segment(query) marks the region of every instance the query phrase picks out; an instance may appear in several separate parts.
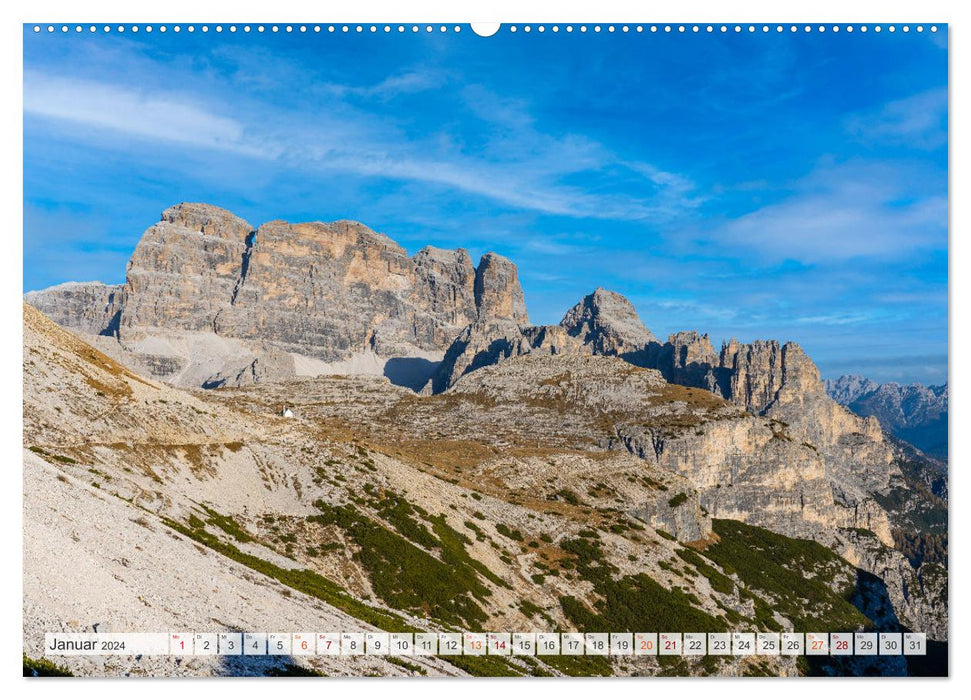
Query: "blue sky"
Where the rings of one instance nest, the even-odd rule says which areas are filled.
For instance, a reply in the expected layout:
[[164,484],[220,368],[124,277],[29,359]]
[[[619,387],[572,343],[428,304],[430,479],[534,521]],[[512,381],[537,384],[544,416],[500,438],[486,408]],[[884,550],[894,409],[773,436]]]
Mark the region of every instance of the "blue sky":
[[69,280],[124,281],[126,263],[141,234],[168,205],[201,200],[227,208],[251,222],[358,219],[415,252],[425,245],[504,253],[518,264],[532,321],[553,324],[583,295],[602,285],[627,296],[658,337],[687,328],[710,333],[716,346],[724,339],[774,338],[800,342],[828,377],[853,371],[883,381],[943,383],[947,370],[947,33],[753,33],[501,33],[486,39],[471,33],[319,33],[35,33],[24,27],[24,289],[36,289]]

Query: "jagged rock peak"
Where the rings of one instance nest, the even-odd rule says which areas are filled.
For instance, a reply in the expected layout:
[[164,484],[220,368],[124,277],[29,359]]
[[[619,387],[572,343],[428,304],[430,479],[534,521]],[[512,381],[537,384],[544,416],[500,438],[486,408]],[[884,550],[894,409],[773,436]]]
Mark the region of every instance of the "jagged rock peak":
[[669,335],[668,344],[673,348],[677,363],[682,367],[693,364],[701,364],[716,365],[719,361],[719,356],[714,350],[708,334],[700,334],[696,331],[682,331]]
[[379,255],[384,252],[403,259],[407,258],[406,250],[386,235],[375,231],[362,223],[351,220],[339,220],[331,222],[314,221],[293,223],[283,220],[274,220],[262,224],[257,231],[256,241],[283,247],[290,245],[308,246],[308,252],[325,252],[336,258],[344,257],[348,248],[359,249],[372,249]]
[[473,320],[475,306],[474,289],[475,270],[467,250],[461,248],[450,250],[427,246],[417,252],[412,258],[416,280],[413,292],[414,297],[424,300],[433,312],[446,314],[451,325],[459,325]]
[[211,329],[217,314],[229,307],[236,281],[240,275],[248,241],[254,228],[247,222],[222,208],[200,203],[182,203],[164,210],[160,221],[146,230],[136,246],[128,263],[126,283],[119,300],[120,330],[151,327],[196,331]]
[[471,324],[460,333],[446,352],[443,360],[431,380],[428,388],[431,393],[439,393],[454,385],[461,377],[477,369],[498,364],[510,358],[528,354],[547,355],[583,354],[584,350],[578,339],[569,336],[561,326],[526,326],[507,319],[486,319]]
[[730,386],[730,396],[734,402],[759,414],[776,402],[783,403],[801,399],[810,394],[821,394],[823,389],[818,369],[798,344],[790,342],[781,345],[777,340],[757,340],[747,344],[732,339],[722,346],[720,357],[721,367],[731,371]]
[[617,355],[641,351],[657,339],[642,322],[632,304],[622,295],[598,287],[594,292],[586,296],[565,314],[560,324],[570,335],[581,339],[584,345],[588,345],[594,354]]
[[192,231],[227,239],[244,241],[253,228],[248,222],[229,211],[215,206],[203,203],[188,203],[184,202],[162,211],[161,222],[173,224]]
[[523,291],[520,284],[516,265],[503,256],[491,252],[483,255],[476,270],[474,284],[475,301],[479,318],[508,318],[526,326],[529,322]]
[[472,268],[471,259],[467,250],[463,248],[449,249],[445,249],[427,245],[418,251],[414,257],[417,260],[433,261],[442,264],[450,264],[460,261],[463,263],[467,260],[469,268]]

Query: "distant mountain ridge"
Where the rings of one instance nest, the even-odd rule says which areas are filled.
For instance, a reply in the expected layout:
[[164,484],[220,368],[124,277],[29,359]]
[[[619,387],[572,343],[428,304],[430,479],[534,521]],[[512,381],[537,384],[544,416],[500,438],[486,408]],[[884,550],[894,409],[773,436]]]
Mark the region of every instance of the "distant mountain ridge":
[[859,415],[876,417],[884,429],[928,454],[946,459],[948,454],[948,384],[927,386],[916,383],[906,385],[890,382],[881,384],[859,375],[844,375],[835,380],[825,380],[826,391],[835,400]]

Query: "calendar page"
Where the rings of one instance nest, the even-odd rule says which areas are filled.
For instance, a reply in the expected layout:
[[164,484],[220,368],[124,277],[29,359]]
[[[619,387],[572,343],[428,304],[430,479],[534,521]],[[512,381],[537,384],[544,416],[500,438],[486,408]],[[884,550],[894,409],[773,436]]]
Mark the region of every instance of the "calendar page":
[[132,678],[263,676],[373,677],[948,676],[948,25],[944,23],[274,23],[24,23],[23,41],[23,675]]

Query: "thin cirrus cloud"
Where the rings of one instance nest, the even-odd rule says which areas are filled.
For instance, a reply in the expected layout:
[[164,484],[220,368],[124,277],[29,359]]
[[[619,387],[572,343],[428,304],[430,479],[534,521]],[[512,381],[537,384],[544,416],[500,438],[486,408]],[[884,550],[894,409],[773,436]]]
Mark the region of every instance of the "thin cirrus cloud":
[[153,94],[143,91],[127,89],[94,81],[61,78],[27,71],[24,77],[24,113],[42,117],[84,124],[92,127],[125,133],[145,138],[207,148],[259,155],[259,151],[246,145],[242,125],[234,119],[218,115],[178,97]]
[[948,97],[947,88],[941,87],[928,90],[900,99],[890,101],[874,110],[848,117],[845,125],[848,132],[867,143],[886,143],[931,150],[943,147],[947,142],[947,119]]
[[717,245],[741,248],[757,259],[769,263],[792,260],[807,264],[838,263],[859,259],[899,259],[916,251],[940,248],[947,225],[947,198],[939,194],[913,195],[912,186],[927,174],[898,163],[867,162],[836,165],[823,165],[795,184],[789,197],[732,220],[720,228],[714,239]]
[[[24,75],[24,114],[85,126],[70,131],[71,138],[83,140],[98,131],[118,132],[148,140],[234,153],[252,158],[285,162],[287,166],[430,184],[481,196],[511,207],[564,216],[630,220],[668,218],[697,206],[690,194],[691,182],[680,175],[663,172],[646,163],[624,162],[597,143],[574,134],[556,136],[540,132],[528,115],[510,116],[514,106],[502,105],[497,114],[480,105],[477,116],[484,121],[495,119],[502,125],[501,136],[486,139],[478,155],[468,154],[442,138],[411,140],[394,124],[344,102],[332,117],[317,114],[312,122],[302,121],[287,113],[266,111],[258,122],[247,123],[227,110],[221,114],[186,95],[161,93],[87,80],[67,79],[31,71]],[[597,172],[610,167],[620,168],[643,183],[637,190],[593,193],[561,182],[569,176]],[[393,92],[422,90],[433,86],[406,72],[369,87],[329,88],[332,93],[383,98]]]
[[341,97],[348,96],[386,100],[405,95],[413,94],[440,87],[445,83],[446,77],[442,72],[430,70],[410,71],[391,75],[375,84],[358,86],[335,83],[324,83],[317,88],[322,92]]
[[824,314],[809,316],[801,316],[793,319],[793,323],[799,325],[826,326],[838,326],[857,325],[863,323],[872,322],[882,315],[869,312],[857,312],[855,313],[840,313]]

